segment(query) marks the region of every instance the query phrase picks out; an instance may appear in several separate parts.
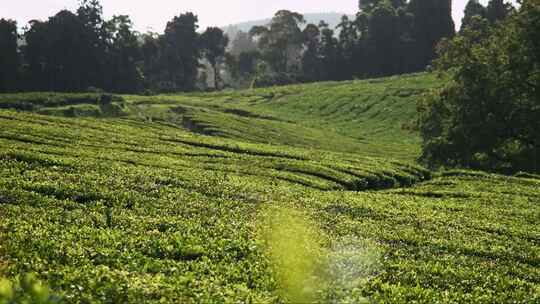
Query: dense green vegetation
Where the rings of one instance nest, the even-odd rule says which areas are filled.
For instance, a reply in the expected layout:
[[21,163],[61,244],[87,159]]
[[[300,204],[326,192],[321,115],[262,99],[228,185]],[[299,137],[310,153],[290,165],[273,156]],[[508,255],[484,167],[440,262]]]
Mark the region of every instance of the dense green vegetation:
[[385,79],[303,85],[204,94],[104,97],[94,94],[53,94],[45,93],[0,95],[0,278],[0,302],[14,303],[29,299],[71,303],[116,302],[181,303],[274,303],[308,301],[339,303],[380,302],[391,303],[534,303],[540,301],[540,274],[539,219],[540,180],[533,174],[512,177],[469,171],[430,172],[414,162],[420,153],[418,136],[407,127],[414,123],[416,102],[422,93],[441,86],[443,81],[428,73]]
[[493,27],[488,27],[488,21],[477,15],[472,19],[476,25],[463,30],[459,36],[440,45],[440,57],[436,62],[439,71],[448,74],[451,81],[443,88],[434,92],[420,106],[420,127],[423,140],[423,159],[433,165],[458,166],[507,173],[514,173],[519,171],[540,172],[540,136],[538,132],[540,125],[540,38],[538,30],[540,26],[540,0],[529,0],[522,3],[521,7],[504,21]]

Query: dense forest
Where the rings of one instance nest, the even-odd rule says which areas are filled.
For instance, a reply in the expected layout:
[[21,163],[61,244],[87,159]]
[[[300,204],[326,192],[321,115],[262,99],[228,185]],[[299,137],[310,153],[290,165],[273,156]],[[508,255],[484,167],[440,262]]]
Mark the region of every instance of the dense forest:
[[[301,14],[284,10],[277,12],[267,26],[255,26],[247,33],[239,33],[231,42],[220,28],[212,27],[199,32],[197,15],[187,12],[168,22],[163,33],[137,33],[129,16],[115,16],[106,21],[99,0],[81,0],[78,9],[74,12],[63,10],[45,21],[33,20],[20,32],[15,21],[2,19],[0,23],[0,92],[25,91],[67,91],[72,92],[102,90],[121,93],[168,92],[219,89],[226,86],[241,87],[374,77],[422,71],[428,67],[435,56],[435,46],[443,38],[455,36],[454,23],[451,16],[451,0],[430,0],[378,0],[360,1],[358,13],[353,21],[345,15],[335,30],[322,21],[318,24],[306,24]],[[474,0],[467,5],[464,26],[475,26],[478,16],[494,23],[508,14],[512,9],[501,0],[492,0],[486,8]]]

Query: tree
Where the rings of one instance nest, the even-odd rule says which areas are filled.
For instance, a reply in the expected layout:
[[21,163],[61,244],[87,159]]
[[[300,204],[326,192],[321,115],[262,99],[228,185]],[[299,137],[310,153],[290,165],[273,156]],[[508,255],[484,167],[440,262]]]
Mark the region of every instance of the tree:
[[11,20],[0,19],[0,92],[9,92],[18,89],[17,84],[18,77],[19,59],[17,42],[18,38],[17,29],[17,25],[15,21]]
[[136,93],[142,91],[143,85],[143,74],[140,66],[142,59],[141,49],[139,45],[138,37],[137,33],[133,31],[133,25],[128,15],[121,15],[119,16],[113,16],[113,18],[105,23],[105,27],[109,36],[108,41],[108,47],[109,51],[107,59],[109,63],[108,68],[108,80],[107,87],[114,92],[129,93]]
[[91,59],[89,53],[93,46],[85,34],[86,27],[81,21],[78,16],[67,10],[62,10],[46,22],[30,21],[30,27],[24,34],[26,45],[23,49],[23,54],[29,65],[30,89],[35,90],[68,91],[81,91],[90,86],[95,86],[96,79],[88,63]]
[[214,85],[215,89],[219,89],[219,85],[220,73],[218,66],[219,62],[225,55],[225,51],[229,41],[228,37],[224,33],[221,29],[214,27],[210,27],[202,34],[201,39],[201,44],[203,51],[204,56],[208,61],[212,67],[214,74]]
[[359,0],[359,8],[361,12],[369,13],[382,2],[385,0]]
[[29,27],[25,32],[23,36],[26,43],[20,48],[25,61],[25,65],[23,72],[24,85],[22,85],[25,90],[36,90],[41,91],[50,89],[47,83],[49,81],[46,76],[47,60],[47,54],[49,46],[49,41],[47,32],[48,28],[48,22],[43,22],[35,20],[31,20],[29,23]]
[[465,7],[464,14],[460,31],[461,32],[466,28],[470,26],[471,26],[472,20],[474,16],[479,16],[483,18],[487,18],[487,9],[477,0],[469,0]]
[[303,77],[308,81],[316,81],[322,79],[322,65],[320,52],[321,44],[321,34],[319,29],[316,25],[312,24],[308,24],[303,32],[304,40],[304,48],[305,50],[302,56],[302,60],[301,65]]
[[432,165],[460,166],[509,173],[520,171],[540,172],[540,119],[540,38],[540,13],[538,0],[525,0],[517,13],[511,15],[499,25],[491,29],[487,39],[476,39],[484,33],[478,33],[467,27],[464,33],[441,45],[439,58],[436,63],[440,72],[449,74],[452,80],[445,88],[435,91],[419,105],[420,114],[419,123],[423,141],[423,150],[422,159]]
[[160,88],[168,91],[190,91],[194,89],[196,83],[200,58],[199,37],[197,30],[198,17],[191,13],[186,13],[176,17],[167,24],[163,38],[163,51],[160,68],[165,72],[164,87]]
[[395,9],[391,6],[389,2],[384,2],[374,8],[369,19],[369,40],[372,52],[371,55],[373,65],[372,68],[372,75],[382,76],[396,73],[398,64],[397,59],[399,47],[399,18]]
[[107,69],[107,41],[108,35],[103,16],[103,7],[98,0],[80,0],[76,14],[80,23],[84,26],[80,34],[82,42],[84,40],[85,47],[80,54],[81,62],[81,71],[84,71],[88,84],[97,87],[106,87],[104,75],[111,74]]
[[396,55],[395,59],[397,63],[397,73],[407,73],[416,72],[415,63],[417,41],[414,39],[413,34],[415,19],[414,15],[408,11],[406,5],[396,8],[396,12],[398,19],[398,32],[399,38]]
[[66,10],[61,11],[44,22],[34,20],[30,21],[30,26],[24,34],[25,45],[21,49],[26,64],[24,69],[25,89],[32,90],[79,91],[85,90],[90,86],[103,88],[106,84],[105,80],[107,57],[106,32],[102,15],[103,10],[98,0],[82,0],[76,14]]
[[229,73],[231,77],[236,83],[236,87],[245,87],[249,83],[251,83],[253,79],[256,75],[258,62],[261,58],[260,52],[256,50],[249,51],[243,52],[236,56],[228,52],[225,57],[225,62]]
[[298,65],[302,48],[303,38],[302,31],[299,26],[305,23],[303,15],[285,10],[281,10],[276,13],[268,27],[264,26],[255,26],[250,31],[251,36],[257,37],[259,46],[266,60],[275,72],[282,73],[290,72],[292,67]]
[[415,53],[417,54],[416,67],[419,71],[423,69],[435,58],[435,48],[438,42],[444,38],[451,38],[455,34],[454,23],[452,17],[451,0],[411,0],[408,5],[409,12],[414,15],[413,37],[416,42],[416,48]]
[[359,40],[361,34],[357,27],[356,22],[349,20],[348,16],[344,15],[336,28],[339,30],[339,44],[340,56],[339,64],[341,73],[340,78],[343,79],[348,79],[352,78],[355,73],[355,69],[357,69],[358,65],[354,58],[357,53],[357,48],[359,44]]
[[241,53],[256,50],[257,46],[250,35],[247,33],[242,31],[238,31],[232,42],[230,53],[235,56],[239,56]]
[[321,39],[320,54],[322,63],[323,71],[323,80],[340,80],[339,57],[340,57],[339,42],[335,37],[333,30],[329,28],[327,23],[320,21],[319,27],[321,34]]
[[161,67],[163,48],[163,39],[156,33],[149,32],[149,33],[144,34],[139,38],[142,42],[140,48],[142,59],[142,66],[144,77],[144,88],[151,90],[159,90],[161,86],[159,83],[164,77]]
[[490,0],[490,2],[488,3],[486,15],[488,20],[492,23],[495,23],[506,18],[513,10],[513,6],[509,3],[505,3],[504,0]]

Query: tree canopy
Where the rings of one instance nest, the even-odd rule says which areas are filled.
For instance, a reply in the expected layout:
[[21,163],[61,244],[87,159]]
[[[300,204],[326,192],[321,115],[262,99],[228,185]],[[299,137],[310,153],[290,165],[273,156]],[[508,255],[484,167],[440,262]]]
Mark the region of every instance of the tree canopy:
[[0,92],[7,92],[17,90],[17,82],[19,58],[17,50],[17,42],[18,38],[16,21],[0,19]]
[[225,55],[227,46],[229,42],[229,39],[220,28],[210,27],[202,34],[201,39],[201,43],[203,51],[204,56],[208,61],[213,68],[214,78],[214,88],[219,89],[220,76],[220,72],[218,68],[219,61],[223,59]]
[[[220,28],[210,27],[205,32],[199,33],[197,16],[189,12],[180,14],[169,21],[162,33],[139,33],[133,29],[133,24],[129,16],[114,16],[108,21],[103,15],[103,8],[98,0],[81,0],[75,12],[64,10],[45,20],[31,20],[19,40],[15,23],[7,20],[0,21],[0,43],[2,47],[0,55],[1,75],[0,91],[82,91],[95,89],[123,93],[191,91],[208,86],[212,81],[217,89],[227,86],[271,85],[313,81],[338,80],[386,76],[427,70],[434,58],[436,45],[443,39],[453,37],[454,31],[450,0],[360,0],[357,17],[344,16],[336,29],[331,28],[324,22],[308,25],[300,13],[284,10],[279,10],[267,25],[254,27],[249,33],[239,33],[231,42]],[[470,27],[477,31],[497,23],[511,13],[513,8],[502,0],[491,0],[486,7],[475,0],[471,0],[466,8],[463,29]],[[213,74],[213,81],[203,80]]]
[[490,28],[482,27],[473,28],[465,27],[461,34],[452,40],[441,44],[437,66],[440,72],[448,74],[452,81],[444,88],[434,92],[420,104],[420,128],[423,139],[423,160],[433,165],[459,166],[491,170],[507,173],[526,171],[539,172],[540,140],[540,69],[540,17],[540,0],[525,0],[517,13],[511,15],[504,21]]

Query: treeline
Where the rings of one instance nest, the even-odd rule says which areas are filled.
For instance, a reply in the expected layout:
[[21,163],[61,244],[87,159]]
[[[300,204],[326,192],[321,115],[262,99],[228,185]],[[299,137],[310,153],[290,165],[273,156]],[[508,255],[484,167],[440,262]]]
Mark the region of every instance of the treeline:
[[[455,25],[451,17],[452,9],[451,0],[360,0],[359,11],[354,21],[345,15],[335,30],[328,27],[327,23],[306,24],[302,14],[286,11],[279,11],[267,26],[253,27],[249,34],[241,33],[233,42],[232,51],[227,58],[227,66],[234,80],[239,82],[253,80],[252,84],[256,86],[302,82],[376,77],[415,72],[426,70],[436,56],[435,47],[443,38],[452,38],[455,34]],[[475,0],[470,0],[465,12],[464,27],[474,26],[477,21],[475,17],[478,13],[492,23],[502,20],[513,8],[501,0],[491,0],[486,8]]]
[[0,91],[67,91],[74,92],[90,90],[102,90],[125,93],[139,93],[149,90],[162,92],[185,91],[195,90],[200,67],[200,60],[204,57],[212,63],[226,51],[227,39],[219,28],[209,28],[202,34],[198,34],[197,17],[191,13],[182,14],[167,23],[164,33],[160,34],[151,33],[140,34],[135,31],[129,16],[115,16],[110,20],[104,20],[102,7],[98,0],[82,0],[76,12],[63,10],[45,21],[31,20],[21,37],[18,35],[16,22],[9,20],[0,19]]
[[[276,14],[268,26],[254,27],[249,34],[257,41],[258,51],[251,51],[237,56],[237,72],[232,65],[233,74],[245,75],[249,72],[257,74],[256,82],[260,84],[304,81],[339,80],[382,76],[420,71],[424,70],[435,56],[435,46],[443,37],[452,37],[455,32],[451,12],[451,0],[412,0],[408,2],[404,0],[362,0],[359,4],[359,12],[353,21],[345,15],[335,30],[328,27],[326,23],[304,25],[305,21],[301,14],[282,10]],[[262,60],[263,65],[255,66],[256,60]],[[251,60],[251,66],[245,64]]]
[[[455,34],[451,11],[451,0],[362,0],[359,4],[359,11],[354,21],[345,16],[336,29],[331,29],[326,23],[306,24],[302,14],[283,10],[277,13],[268,26],[256,26],[248,33],[240,33],[231,42],[220,28],[210,28],[199,34],[197,15],[185,13],[168,22],[163,33],[137,33],[129,16],[115,16],[110,20],[104,20],[102,7],[98,0],[82,0],[76,12],[64,10],[44,21],[32,20],[19,37],[15,21],[0,19],[0,92],[13,91],[68,91],[72,92],[99,90],[122,93],[165,92],[203,90],[209,88],[260,86],[317,81],[375,77],[421,71],[425,70],[435,57],[435,47],[442,38],[452,38]],[[476,0],[471,0],[467,7],[465,24],[473,26],[477,19],[468,16],[479,11],[491,20],[499,18],[497,6],[503,0],[491,0],[487,8],[483,8]]]

